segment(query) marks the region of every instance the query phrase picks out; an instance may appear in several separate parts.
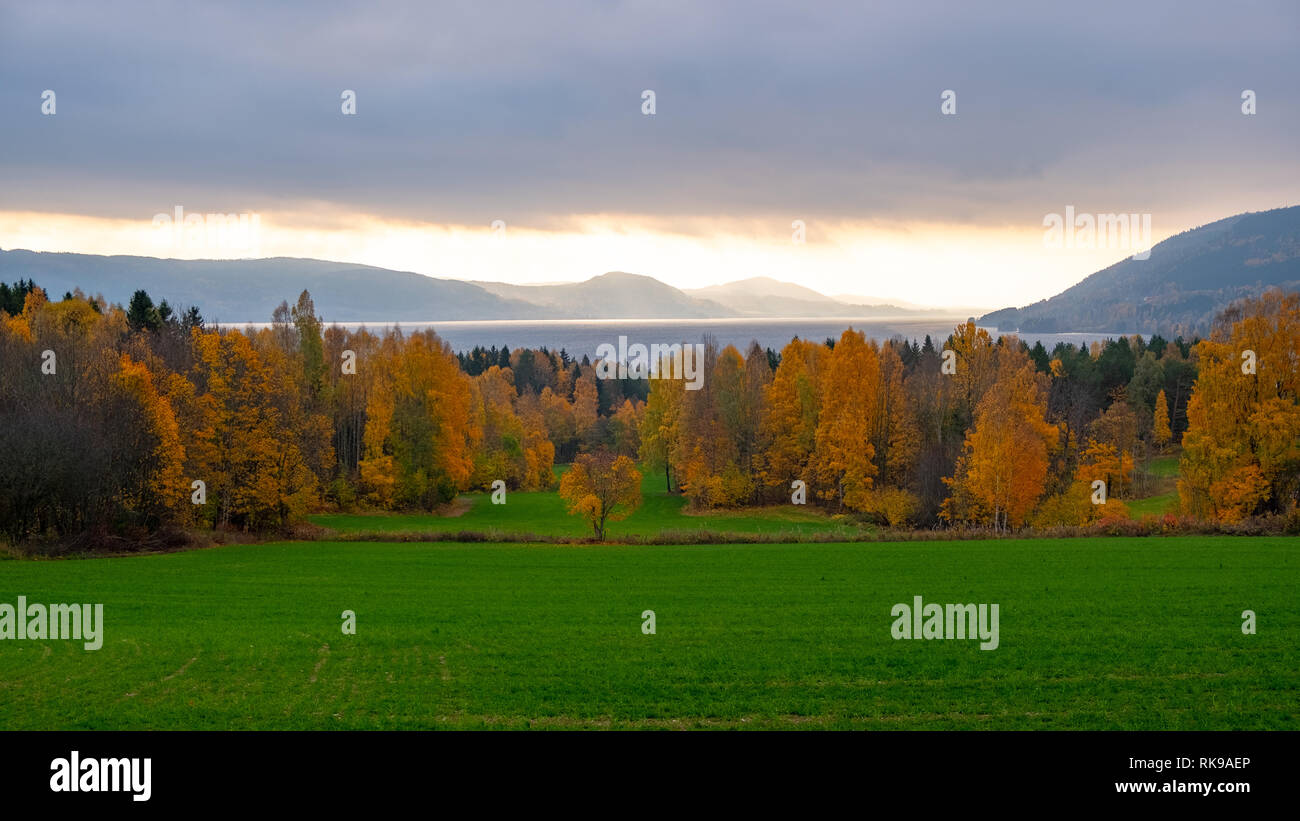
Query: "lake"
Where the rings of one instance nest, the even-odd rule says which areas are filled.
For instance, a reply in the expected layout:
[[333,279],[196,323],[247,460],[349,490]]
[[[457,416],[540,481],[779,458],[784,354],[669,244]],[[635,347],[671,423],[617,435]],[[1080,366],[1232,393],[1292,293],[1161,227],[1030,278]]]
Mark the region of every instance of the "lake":
[[[839,337],[848,326],[863,331],[878,342],[899,336],[920,342],[928,333],[938,346],[966,316],[945,317],[765,318],[734,318],[666,320],[515,320],[367,323],[353,322],[331,323],[350,328],[366,327],[375,332],[394,325],[408,331],[432,328],[457,351],[467,351],[475,347],[546,348],[556,351],[563,349],[580,359],[583,354],[593,356],[597,347],[605,342],[617,346],[620,334],[628,338],[628,343],[665,344],[696,342],[711,334],[722,348],[731,343],[743,352],[752,340],[778,351],[795,336],[816,341]],[[1040,340],[1049,351],[1059,342],[1078,344],[1124,335],[1117,333],[1020,334],[1029,345]],[[989,332],[996,338],[1000,334],[990,327]],[[252,327],[265,327],[267,323],[254,323]]]

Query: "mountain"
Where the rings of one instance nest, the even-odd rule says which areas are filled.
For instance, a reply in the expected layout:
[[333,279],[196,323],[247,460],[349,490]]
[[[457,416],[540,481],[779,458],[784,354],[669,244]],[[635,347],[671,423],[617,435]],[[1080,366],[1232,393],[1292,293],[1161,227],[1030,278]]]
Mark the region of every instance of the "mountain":
[[1008,308],[983,315],[978,323],[1003,330],[1040,333],[1069,332],[1159,333],[1168,335],[1205,333],[1216,315],[1236,299],[1256,295],[1272,285],[1288,291],[1300,289],[1300,206],[1235,215],[1182,233],[1153,246],[1149,260],[1126,259],[1092,275],[1054,297],[1022,308]]
[[610,272],[581,282],[556,285],[517,285],[495,282],[469,282],[500,298],[528,302],[567,318],[582,319],[662,319],[711,318],[735,316],[738,312],[706,299],[698,299],[648,276],[619,272]]
[[165,299],[174,307],[197,306],[208,320],[234,324],[267,321],[281,300],[294,301],[302,290],[310,290],[318,313],[329,322],[579,319],[687,319],[737,316],[738,312],[709,300],[695,298],[650,277],[620,272],[606,273],[583,282],[554,285],[514,285],[444,279],[356,264],[292,258],[188,261],[131,256],[109,256],[0,250],[0,281],[34,280],[55,300],[78,287],[88,295],[102,295],[110,302],[126,304],[136,289],[144,289],[157,301]]
[[274,308],[283,300],[294,302],[301,290],[310,290],[318,313],[328,321],[404,321],[471,319],[541,319],[560,316],[538,305],[497,296],[469,283],[355,264],[288,258],[245,260],[191,261],[129,256],[99,256],[80,254],[0,250],[0,282],[31,278],[55,300],[77,287],[88,295],[102,294],[109,301],[126,305],[135,289],[145,289],[156,302],[165,299],[174,307],[197,306],[208,320],[232,323],[269,321]]
[[806,287],[765,277],[756,277],[697,289],[689,289],[684,292],[695,298],[708,300],[725,305],[739,314],[753,316],[842,316],[848,309],[844,304]]
[[988,304],[982,306],[952,305],[935,306],[919,304],[897,299],[876,297],[853,294],[834,294],[831,298],[848,305],[892,309],[918,315],[931,314],[941,314],[945,316],[958,315],[968,317],[987,313],[990,309]]
[[800,285],[759,277],[684,292],[648,276],[613,271],[579,282],[528,285],[443,279],[358,264],[294,258],[242,260],[179,260],[132,256],[104,256],[0,249],[0,281],[34,280],[55,299],[78,288],[89,296],[102,295],[111,303],[126,304],[135,290],[144,289],[157,301],[165,299],[175,308],[197,306],[208,320],[231,324],[269,321],[272,311],[283,299],[292,303],[303,289],[311,291],[318,313],[328,322],[580,319],[694,319],[744,317],[866,317],[947,315],[953,312],[845,303]]
[[698,298],[708,299],[726,306],[743,315],[773,317],[830,317],[951,316],[963,312],[959,310],[890,303],[882,299],[831,297],[806,287],[765,277],[754,277],[720,285],[685,290],[686,294]]

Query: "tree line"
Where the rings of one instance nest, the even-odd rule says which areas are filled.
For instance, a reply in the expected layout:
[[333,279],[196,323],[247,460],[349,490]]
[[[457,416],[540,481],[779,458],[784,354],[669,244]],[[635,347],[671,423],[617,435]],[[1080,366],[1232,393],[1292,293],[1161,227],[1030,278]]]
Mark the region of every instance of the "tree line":
[[[1297,487],[1297,296],[1272,294],[1229,311],[1208,340],[1121,338],[1087,346],[1057,344],[1051,351],[963,323],[945,340],[874,342],[855,329],[820,344],[795,338],[779,352],[751,344],[745,352],[706,340],[703,389],[688,391],[680,380],[600,379],[591,360],[545,349],[478,348],[457,354],[435,333],[325,327],[307,292],[275,308],[269,327],[209,328],[197,308],[174,308],[138,290],[125,308],[75,292],[53,301],[33,282],[0,287],[0,489],[0,527],[11,542],[105,534],[131,538],[172,528],[282,529],[316,509],[433,510],[465,491],[490,488],[498,479],[514,490],[554,488],[554,466],[579,460],[594,478],[600,465],[639,463],[700,508],[790,502],[792,483],[803,482],[809,503],[899,526],[992,526],[1000,529],[1091,521],[1116,508],[1090,504],[1091,484],[1100,478],[1117,504],[1143,491],[1141,465],[1155,452],[1184,443],[1182,503],[1188,514],[1225,520],[1295,508]],[[1235,351],[1253,346],[1257,371],[1242,375]]]
[[754,344],[743,354],[734,347],[705,346],[708,378],[699,392],[669,381],[654,381],[641,421],[641,461],[700,508],[788,502],[798,481],[811,502],[835,511],[867,515],[893,527],[974,526],[1004,530],[1089,524],[1107,517],[1127,517],[1124,500],[1142,497],[1150,488],[1145,466],[1151,457],[1184,444],[1179,492],[1184,515],[1231,523],[1249,516],[1294,513],[1300,489],[1300,295],[1272,291],[1226,311],[1208,340],[1122,337],[1085,346],[1060,343],[1050,351],[1008,335],[995,339],[971,322],[960,324],[942,345],[894,339],[879,344],[853,328],[822,344],[795,339],[782,350],[773,369],[768,354]]

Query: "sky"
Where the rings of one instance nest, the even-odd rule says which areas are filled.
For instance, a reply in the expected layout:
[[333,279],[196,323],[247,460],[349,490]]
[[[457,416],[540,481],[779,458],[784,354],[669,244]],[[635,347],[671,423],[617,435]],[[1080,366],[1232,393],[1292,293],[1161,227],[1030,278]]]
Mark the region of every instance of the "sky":
[[[1300,203],[1300,3],[845,3],[733,2],[196,3],[0,2],[0,248],[192,258],[295,256],[358,262],[443,277],[520,283],[574,281],[614,270],[646,274],[683,289],[766,275],[834,294],[855,294],[930,305],[1020,306],[1047,297],[1162,238],[1234,214]],[[1044,222],[1069,215],[1135,214],[1150,229],[1108,243],[1075,230],[1062,242],[1051,240]],[[247,231],[221,230],[207,214],[247,214]],[[178,229],[178,212],[206,223]],[[355,92],[355,114],[342,113],[348,90]]]

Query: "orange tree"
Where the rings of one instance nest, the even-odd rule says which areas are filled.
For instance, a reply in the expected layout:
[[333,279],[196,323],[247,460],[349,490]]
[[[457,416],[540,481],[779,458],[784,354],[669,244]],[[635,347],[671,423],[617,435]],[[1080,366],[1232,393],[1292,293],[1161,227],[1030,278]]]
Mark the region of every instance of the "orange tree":
[[1284,294],[1275,290],[1233,306],[1220,317],[1210,338],[1200,342],[1194,350],[1200,369],[1187,410],[1188,428],[1184,436],[1179,491],[1184,513],[1231,522],[1256,513],[1293,511],[1300,500],[1300,293]]
[[561,480],[559,493],[571,515],[581,515],[589,521],[598,540],[604,540],[607,522],[625,519],[642,503],[641,487],[642,475],[628,456],[601,452],[580,454]]
[[940,516],[951,521],[975,521],[992,524],[996,530],[1018,529],[1046,490],[1050,455],[1058,445],[1060,430],[1047,420],[1045,378],[1037,374],[1029,357],[1012,344],[999,346],[994,383],[977,404],[973,428],[967,432],[963,452],[957,461],[954,476],[946,480],[953,494],[944,504]]

